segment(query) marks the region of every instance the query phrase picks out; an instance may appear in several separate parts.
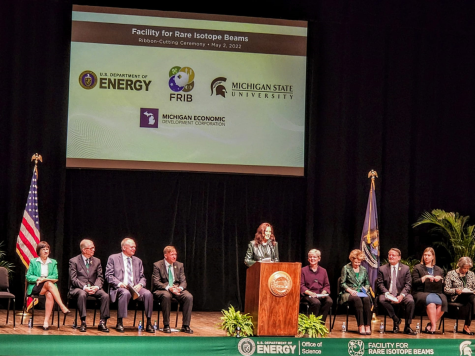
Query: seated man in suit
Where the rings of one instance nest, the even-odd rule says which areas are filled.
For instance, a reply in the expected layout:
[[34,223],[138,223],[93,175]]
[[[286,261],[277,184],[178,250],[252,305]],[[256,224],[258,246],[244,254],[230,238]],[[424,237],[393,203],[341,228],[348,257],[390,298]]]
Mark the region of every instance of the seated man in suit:
[[116,329],[119,332],[124,332],[123,322],[123,318],[127,316],[127,310],[128,304],[132,296],[130,291],[128,290],[128,286],[132,287],[139,295],[139,300],[143,301],[145,312],[147,319],[145,331],[152,333],[154,332],[151,323],[151,319],[153,308],[153,296],[150,291],[145,288],[146,282],[142,261],[138,258],[134,256],[136,251],[136,243],[132,238],[127,237],[122,240],[121,244],[122,252],[110,256],[107,263],[105,276],[111,287],[110,292],[112,302],[118,301],[118,317]]
[[86,332],[87,327],[86,322],[86,300],[88,295],[100,300],[100,321],[97,329],[102,332],[110,332],[106,325],[107,320],[110,316],[109,311],[109,303],[110,305],[109,295],[102,289],[104,280],[101,262],[98,258],[94,257],[95,247],[93,242],[88,239],[83,239],[80,243],[81,254],[69,260],[70,290],[70,295],[77,298],[77,307],[79,311],[81,320],[81,325],[79,329],[82,332]]
[[[313,249],[308,252],[308,260],[311,265],[302,268],[301,273],[301,288],[300,286],[301,299],[307,301],[309,304],[309,311],[316,316],[322,315],[322,320],[324,324],[333,302],[332,298],[330,296],[330,287],[327,272],[324,268],[318,265],[318,264],[321,259],[321,251]],[[325,296],[316,296],[321,294]]]
[[398,334],[401,321],[395,313],[393,305],[400,304],[405,305],[405,324],[404,333],[410,335],[417,335],[410,327],[415,305],[412,295],[410,294],[412,282],[410,270],[408,266],[400,263],[401,257],[401,251],[396,248],[391,248],[388,253],[389,264],[385,264],[379,268],[376,283],[378,294],[378,303],[387,310],[388,314],[394,321],[393,332]]
[[183,318],[183,322],[181,331],[187,333],[192,334],[193,332],[190,328],[191,314],[193,303],[193,295],[186,290],[187,285],[183,263],[176,262],[177,257],[177,253],[174,246],[166,246],[164,249],[164,259],[154,263],[153,274],[153,284],[154,296],[160,303],[162,308],[164,328],[162,329],[166,333],[172,333],[169,324],[170,318],[171,300],[174,296],[182,306]]

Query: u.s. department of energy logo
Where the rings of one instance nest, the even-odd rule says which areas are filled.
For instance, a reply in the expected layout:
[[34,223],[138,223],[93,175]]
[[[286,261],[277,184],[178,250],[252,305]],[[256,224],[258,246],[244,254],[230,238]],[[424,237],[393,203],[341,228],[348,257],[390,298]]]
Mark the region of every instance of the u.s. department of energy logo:
[[350,340],[348,343],[348,352],[350,356],[360,356],[364,355],[364,342],[361,340]]
[[191,91],[194,87],[194,83],[195,73],[193,69],[189,67],[174,66],[170,69],[169,74],[169,79],[168,83],[170,88],[173,92],[184,92],[186,93]]
[[460,345],[459,347],[460,353],[461,356],[471,356],[472,354],[472,350],[470,346],[471,346],[471,341],[463,341]]
[[81,73],[79,77],[79,83],[83,89],[93,89],[96,85],[98,81],[95,73],[89,70],[86,70]]
[[238,350],[242,356],[250,356],[254,354],[256,348],[255,344],[253,340],[249,338],[244,338],[239,341],[238,346]]

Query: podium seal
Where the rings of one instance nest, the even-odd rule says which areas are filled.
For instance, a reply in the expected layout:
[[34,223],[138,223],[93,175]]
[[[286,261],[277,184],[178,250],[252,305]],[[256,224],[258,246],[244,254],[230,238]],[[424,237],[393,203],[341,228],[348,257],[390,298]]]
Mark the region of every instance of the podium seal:
[[292,287],[292,280],[289,274],[285,272],[281,271],[277,271],[270,276],[268,282],[268,286],[270,291],[274,296],[281,297],[286,296],[290,291]]

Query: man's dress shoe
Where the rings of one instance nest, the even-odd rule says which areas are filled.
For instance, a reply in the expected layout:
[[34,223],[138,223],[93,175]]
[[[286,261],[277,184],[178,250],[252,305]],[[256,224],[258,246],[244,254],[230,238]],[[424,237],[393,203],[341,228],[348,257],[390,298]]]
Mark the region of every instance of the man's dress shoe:
[[410,327],[405,327],[404,332],[404,334],[411,335],[417,335],[417,333],[413,331]]
[[79,328],[79,331],[82,332],[86,332],[87,328],[87,326],[85,322],[82,322]]
[[171,329],[169,325],[165,326],[164,325],[163,332],[166,333],[171,333]]
[[108,333],[109,331],[109,330],[106,325],[105,323],[101,322],[100,324],[99,322],[98,329],[99,331]]
[[118,323],[116,326],[116,331],[123,333],[124,332],[124,328],[122,323]]
[[191,330],[189,326],[183,326],[181,329],[181,331],[189,334],[193,334],[193,330]]

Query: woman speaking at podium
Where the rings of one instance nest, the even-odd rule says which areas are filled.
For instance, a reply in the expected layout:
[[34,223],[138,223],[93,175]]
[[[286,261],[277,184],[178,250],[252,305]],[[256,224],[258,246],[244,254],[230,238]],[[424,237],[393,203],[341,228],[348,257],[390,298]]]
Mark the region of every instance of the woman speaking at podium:
[[262,223],[258,228],[256,232],[254,240],[249,242],[247,252],[245,258],[245,263],[248,267],[252,266],[256,262],[279,262],[278,245],[275,238],[272,225],[268,223]]

